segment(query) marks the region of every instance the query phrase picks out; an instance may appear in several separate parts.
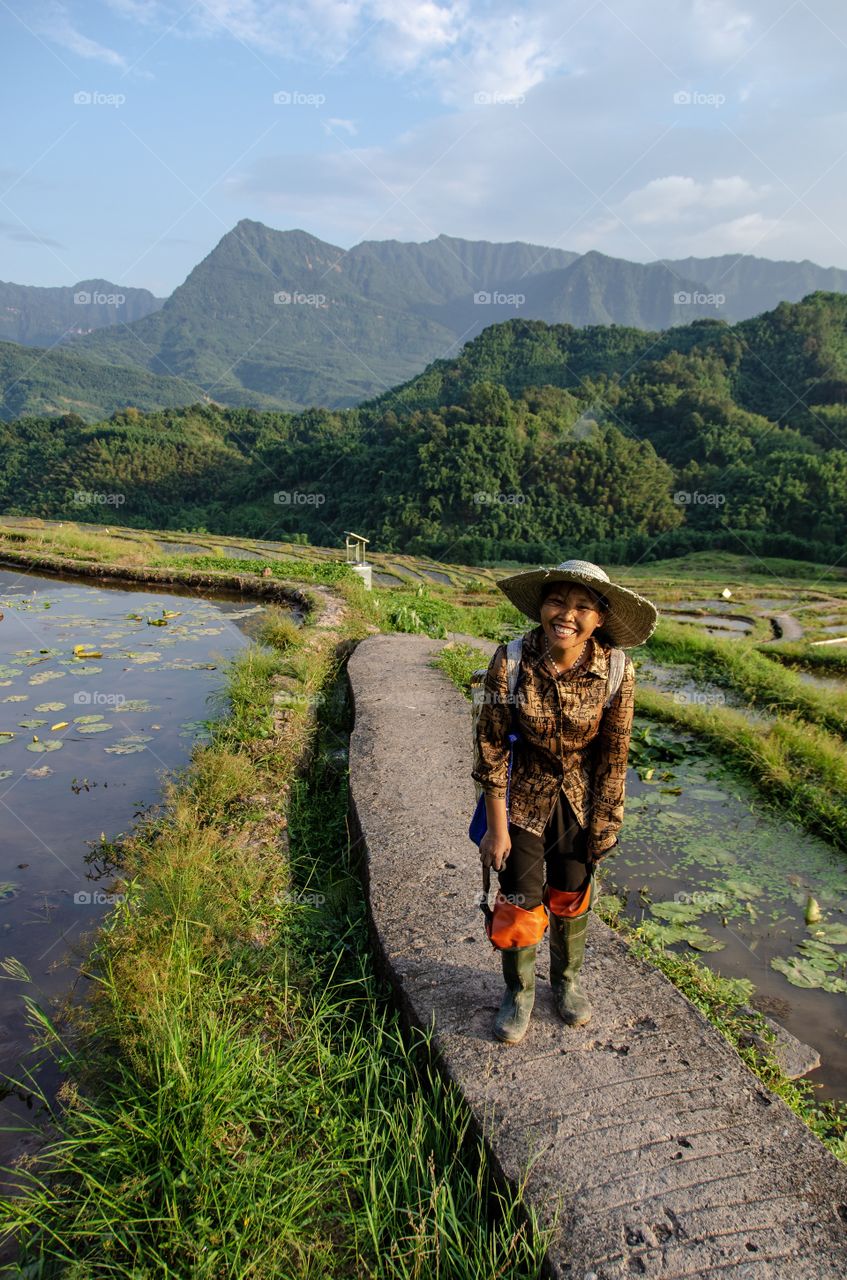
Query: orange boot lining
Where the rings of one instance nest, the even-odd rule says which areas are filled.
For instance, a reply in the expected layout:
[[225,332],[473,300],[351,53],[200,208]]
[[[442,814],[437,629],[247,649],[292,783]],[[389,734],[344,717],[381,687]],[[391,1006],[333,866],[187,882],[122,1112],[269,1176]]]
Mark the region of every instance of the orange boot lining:
[[543,903],[532,910],[527,910],[510,901],[498,892],[493,909],[492,917],[487,927],[488,937],[497,949],[509,949],[536,945],[540,942],[548,923]]

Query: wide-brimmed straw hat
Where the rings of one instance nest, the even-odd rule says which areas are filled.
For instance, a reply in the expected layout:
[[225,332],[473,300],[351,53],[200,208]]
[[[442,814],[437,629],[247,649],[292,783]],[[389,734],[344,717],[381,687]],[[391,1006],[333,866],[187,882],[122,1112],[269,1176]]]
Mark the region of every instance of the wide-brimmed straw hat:
[[550,569],[541,568],[515,574],[499,581],[497,585],[518,609],[536,622],[541,622],[541,606],[542,588],[550,582],[570,582],[585,586],[604,596],[609,604],[601,630],[613,645],[622,648],[630,648],[642,644],[652,635],[658,620],[658,611],[650,601],[629,589],[611,582],[604,570],[595,564],[571,558]]

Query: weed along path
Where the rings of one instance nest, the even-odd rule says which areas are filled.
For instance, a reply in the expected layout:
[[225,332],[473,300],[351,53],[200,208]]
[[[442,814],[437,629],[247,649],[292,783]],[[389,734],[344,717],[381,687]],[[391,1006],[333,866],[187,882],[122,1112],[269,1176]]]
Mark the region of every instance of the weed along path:
[[371,923],[379,954],[408,1021],[433,1030],[433,1046],[447,1074],[462,1088],[501,1174],[515,1187],[525,1175],[525,1197],[555,1229],[548,1257],[550,1275],[582,1280],[622,1280],[639,1274],[673,1280],[743,1277],[747,1280],[841,1280],[847,1272],[847,1170],[778,1097],[763,1085],[694,1005],[654,967],[634,956],[621,936],[591,913],[585,975],[595,1013],[587,1027],[565,1028],[554,1011],[549,987],[546,943],[539,949],[537,1002],[527,1037],[516,1047],[495,1043],[490,1030],[503,985],[497,956],[484,936],[478,905],[479,861],[466,833],[474,798],[468,703],[432,661],[445,642],[421,636],[382,634],[363,639],[347,664],[355,715],[350,756],[352,821],[364,846]]

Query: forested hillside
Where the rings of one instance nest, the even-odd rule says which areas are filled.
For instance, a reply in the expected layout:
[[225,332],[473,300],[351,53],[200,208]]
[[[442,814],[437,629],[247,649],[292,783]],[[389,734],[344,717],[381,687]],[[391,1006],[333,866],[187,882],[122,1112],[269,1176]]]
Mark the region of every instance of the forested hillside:
[[0,505],[9,513],[279,538],[305,534],[313,543],[332,544],[352,527],[386,550],[417,552],[470,562],[490,559],[547,560],[574,546],[606,559],[647,558],[705,545],[835,559],[847,533],[847,297],[820,293],[735,326],[706,321],[658,335],[614,326],[585,329],[516,320],[487,329],[454,360],[438,362],[410,383],[353,410],[311,409],[292,414],[202,405],[143,414],[132,407],[97,425],[70,414],[57,420],[30,416],[0,427]]

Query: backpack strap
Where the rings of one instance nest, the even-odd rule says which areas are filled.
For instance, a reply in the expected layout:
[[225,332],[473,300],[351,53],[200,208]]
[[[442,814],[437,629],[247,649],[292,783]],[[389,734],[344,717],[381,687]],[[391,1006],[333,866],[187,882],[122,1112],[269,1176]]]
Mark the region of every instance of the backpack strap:
[[609,668],[607,682],[607,696],[604,705],[604,711],[608,708],[620,688],[625,670],[626,656],[624,651],[619,648],[612,648],[609,655]]
[[523,642],[523,636],[513,638],[508,644],[506,649],[507,677],[509,695],[513,700],[518,681]]

